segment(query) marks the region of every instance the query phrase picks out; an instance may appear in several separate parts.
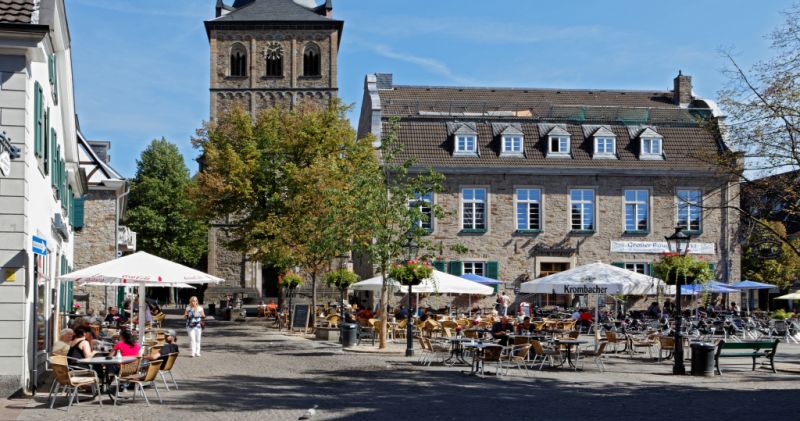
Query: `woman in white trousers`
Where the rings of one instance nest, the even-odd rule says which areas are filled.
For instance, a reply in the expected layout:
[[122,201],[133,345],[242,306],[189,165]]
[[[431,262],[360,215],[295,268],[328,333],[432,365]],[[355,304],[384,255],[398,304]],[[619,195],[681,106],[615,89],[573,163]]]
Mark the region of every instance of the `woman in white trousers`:
[[184,318],[186,321],[186,328],[190,339],[191,349],[191,357],[200,357],[202,331],[205,315],[203,308],[199,304],[196,296],[192,296],[189,301],[189,304],[184,313]]

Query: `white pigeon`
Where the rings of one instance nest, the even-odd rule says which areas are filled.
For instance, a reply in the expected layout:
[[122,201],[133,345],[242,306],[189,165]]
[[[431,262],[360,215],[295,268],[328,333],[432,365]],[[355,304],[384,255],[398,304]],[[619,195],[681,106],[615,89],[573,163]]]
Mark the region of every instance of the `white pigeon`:
[[318,408],[318,405],[314,405],[314,406],[306,411],[298,420],[308,420],[312,418],[316,413],[316,408]]

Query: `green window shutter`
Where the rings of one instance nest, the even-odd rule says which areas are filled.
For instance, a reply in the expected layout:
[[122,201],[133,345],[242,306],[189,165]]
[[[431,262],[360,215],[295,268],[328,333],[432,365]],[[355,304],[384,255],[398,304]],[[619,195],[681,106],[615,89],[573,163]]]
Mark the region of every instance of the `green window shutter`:
[[463,266],[461,261],[457,260],[449,261],[448,272],[449,273],[456,276],[461,276],[463,272]]
[[73,207],[74,200],[72,188],[73,187],[69,186],[67,188],[66,206],[68,221],[69,221],[71,225],[72,206]]
[[49,115],[50,117],[50,111],[49,106],[45,113],[44,120],[45,118],[43,144],[44,171],[44,175],[48,175],[50,171],[50,166],[51,162],[50,157],[50,137],[48,136],[50,124]]
[[55,189],[56,198],[60,198],[61,180],[61,172],[60,145],[57,144],[57,139],[56,141],[54,137],[55,150],[55,154],[53,162],[54,167],[53,171],[54,179],[53,181]]
[[709,267],[713,275],[713,276],[712,280],[716,280],[715,263],[709,262]]
[[42,90],[39,83],[35,81],[34,94],[34,153],[36,157],[41,157],[41,151],[43,139],[43,105]]
[[489,261],[486,265],[486,277],[493,279],[499,280],[499,263],[496,261]]
[[75,198],[73,204],[73,209],[71,215],[71,219],[72,225],[74,229],[82,229],[84,225],[84,198]]
[[625,269],[625,263],[623,262],[612,262],[611,264],[614,266]]
[[50,138],[50,163],[51,169],[50,173],[51,179],[51,186],[54,187],[57,185],[56,180],[58,170],[57,169],[57,161],[58,157],[57,153],[57,142],[54,130]]
[[648,275],[653,276],[653,263],[648,263]]
[[447,272],[446,266],[446,262],[441,260],[436,260],[433,262],[433,266],[435,270],[443,272]]

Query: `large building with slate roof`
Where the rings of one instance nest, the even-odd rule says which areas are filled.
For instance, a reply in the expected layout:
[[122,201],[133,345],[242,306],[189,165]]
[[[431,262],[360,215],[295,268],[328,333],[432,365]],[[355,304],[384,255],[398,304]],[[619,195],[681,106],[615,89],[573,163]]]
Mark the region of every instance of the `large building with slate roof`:
[[[333,5],[331,0],[319,4],[314,0],[236,0],[230,5],[221,0],[216,3],[215,18],[205,22],[210,45],[210,114],[212,122],[236,103],[255,116],[262,110],[276,106],[289,108],[308,101],[324,106],[338,96],[337,69],[338,53],[344,21],[333,19]],[[235,221],[227,220],[215,223],[209,232],[208,273],[226,279],[225,285],[214,286],[205,292],[206,302],[213,302],[230,293],[244,293],[251,297],[275,297],[279,295],[277,272],[225,247],[228,236],[224,228]]]
[[[432,168],[446,175],[445,192],[424,196],[416,206],[432,200],[449,212],[444,218],[421,222],[442,253],[434,264],[440,269],[458,275],[471,272],[502,280],[510,294],[524,281],[599,260],[647,274],[653,263],[666,248],[664,237],[672,234],[676,225],[693,234],[693,254],[712,263],[718,279],[726,282],[739,279],[739,250],[735,241],[740,218],[721,206],[739,201],[737,185],[712,164],[727,149],[718,130],[719,113],[715,103],[693,96],[690,76],[678,74],[672,90],[634,91],[407,86],[395,85],[391,74],[371,74],[366,77],[358,135],[374,134],[377,147],[390,129],[389,120],[398,119],[396,131],[403,150],[398,159],[415,158],[417,169]],[[469,252],[458,256],[447,250],[452,243],[468,246]]]

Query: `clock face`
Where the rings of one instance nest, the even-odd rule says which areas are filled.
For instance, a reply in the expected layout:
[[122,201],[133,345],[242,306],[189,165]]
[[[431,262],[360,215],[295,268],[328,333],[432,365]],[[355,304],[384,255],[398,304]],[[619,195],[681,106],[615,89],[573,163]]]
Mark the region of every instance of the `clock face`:
[[267,59],[280,59],[283,54],[283,49],[281,45],[275,42],[271,42],[273,43],[268,44],[266,48],[265,54]]

